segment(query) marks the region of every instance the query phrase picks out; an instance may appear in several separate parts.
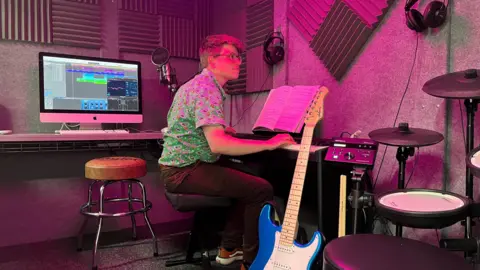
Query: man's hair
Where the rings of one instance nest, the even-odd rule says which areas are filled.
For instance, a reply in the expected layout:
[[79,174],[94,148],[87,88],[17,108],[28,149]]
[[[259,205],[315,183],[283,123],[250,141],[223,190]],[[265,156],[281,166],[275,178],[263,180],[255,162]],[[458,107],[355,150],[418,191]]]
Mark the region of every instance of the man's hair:
[[200,62],[200,70],[208,66],[208,57],[214,54],[219,53],[223,45],[228,44],[233,45],[237,49],[240,55],[245,49],[244,44],[238,39],[232,36],[224,34],[220,34],[216,35],[211,35],[206,37],[203,41],[199,50]]

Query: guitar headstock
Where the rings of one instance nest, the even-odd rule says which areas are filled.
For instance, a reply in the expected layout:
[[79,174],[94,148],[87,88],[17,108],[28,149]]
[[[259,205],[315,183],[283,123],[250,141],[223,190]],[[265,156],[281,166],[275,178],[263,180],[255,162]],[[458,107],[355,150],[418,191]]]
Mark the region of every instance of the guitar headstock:
[[319,91],[314,98],[312,103],[305,118],[305,125],[309,127],[314,127],[319,121],[323,119],[324,112],[323,108],[325,95],[326,96],[328,94],[328,90],[329,89],[324,86],[322,86],[319,90]]

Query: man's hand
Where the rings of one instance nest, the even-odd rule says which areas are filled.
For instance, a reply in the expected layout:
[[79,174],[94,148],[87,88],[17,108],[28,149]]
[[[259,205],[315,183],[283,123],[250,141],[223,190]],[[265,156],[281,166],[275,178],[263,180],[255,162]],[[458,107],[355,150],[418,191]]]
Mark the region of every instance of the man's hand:
[[225,129],[225,133],[231,135],[232,135],[236,134],[236,130],[232,127],[226,127]]
[[283,147],[284,146],[292,144],[296,144],[295,140],[288,134],[278,134],[272,138],[268,140],[269,144],[270,145],[269,150],[272,150]]
[[[207,125],[202,127],[204,133],[209,145],[211,151],[216,154],[235,156],[245,155],[259,152],[267,150],[273,150],[280,147],[291,144],[295,144],[294,139],[288,134],[280,134],[268,140],[258,140],[240,139],[230,135],[227,135],[227,129],[220,125]],[[232,128],[229,132],[235,131]]]

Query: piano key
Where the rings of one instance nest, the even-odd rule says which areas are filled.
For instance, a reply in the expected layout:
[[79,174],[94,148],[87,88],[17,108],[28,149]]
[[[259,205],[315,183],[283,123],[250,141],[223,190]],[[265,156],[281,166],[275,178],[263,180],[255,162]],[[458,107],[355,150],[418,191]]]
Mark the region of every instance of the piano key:
[[[300,149],[301,144],[294,144],[290,145],[287,145],[280,148],[291,151],[297,151],[297,153]],[[318,146],[312,145],[310,148],[309,152],[312,153],[316,152],[317,151],[328,148],[328,146]]]

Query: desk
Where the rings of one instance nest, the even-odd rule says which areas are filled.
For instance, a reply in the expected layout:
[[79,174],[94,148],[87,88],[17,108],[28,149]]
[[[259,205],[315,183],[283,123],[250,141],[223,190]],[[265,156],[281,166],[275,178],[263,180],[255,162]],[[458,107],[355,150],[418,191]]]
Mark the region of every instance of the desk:
[[50,133],[34,133],[18,134],[0,135],[0,153],[25,152],[65,151],[76,151],[115,150],[126,149],[135,150],[148,149],[151,144],[158,144],[157,141],[163,139],[163,134],[160,132],[140,132],[138,133],[118,133],[74,134],[63,135]]

